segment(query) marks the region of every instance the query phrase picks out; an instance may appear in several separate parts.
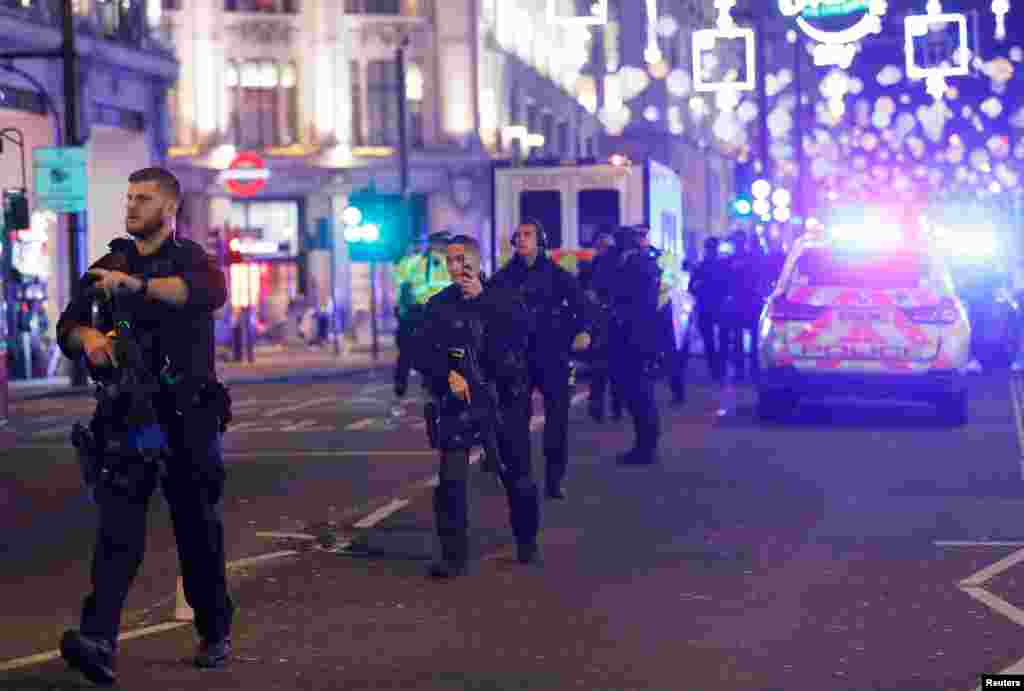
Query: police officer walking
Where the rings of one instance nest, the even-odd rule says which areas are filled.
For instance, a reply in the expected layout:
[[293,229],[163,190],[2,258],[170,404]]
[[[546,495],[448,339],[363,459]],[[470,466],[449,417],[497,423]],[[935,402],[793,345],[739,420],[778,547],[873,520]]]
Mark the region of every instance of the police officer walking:
[[681,269],[681,261],[672,253],[653,247],[650,241],[650,228],[645,225],[638,225],[633,227],[641,251],[647,252],[651,258],[655,260],[660,271],[657,320],[660,328],[661,354],[664,373],[669,382],[673,405],[682,405],[686,400],[685,363],[676,341],[672,294],[681,287],[682,280]]
[[719,238],[709,237],[704,241],[704,256],[693,271],[688,290],[696,299],[697,322],[710,372],[714,381],[719,384],[723,383],[725,371],[725,359],[728,350],[725,338],[727,333],[722,314],[729,287],[727,269],[719,253]]
[[614,386],[609,387],[609,359],[608,342],[610,323],[610,296],[606,288],[611,285],[608,272],[614,271],[618,258],[613,235],[609,233],[601,233],[595,241],[595,256],[590,265],[585,286],[585,295],[592,313],[591,324],[592,342],[588,352],[591,367],[590,374],[590,386],[588,400],[588,412],[595,421],[603,422],[605,418],[605,402],[610,388],[612,405],[612,418],[617,420],[622,418],[622,402],[620,394]]
[[661,343],[661,335],[657,319],[660,270],[655,259],[640,244],[640,234],[631,228],[624,228],[616,235],[616,242],[620,251],[615,271],[604,274],[608,283],[603,288],[611,296],[612,322],[610,345],[611,376],[623,395],[628,410],[633,418],[636,437],[634,448],[619,457],[619,462],[628,465],[648,465],[657,462],[657,447],[660,435],[659,415],[654,394],[654,386],[657,374],[656,369]]
[[433,564],[429,574],[435,578],[449,578],[465,574],[469,563],[468,506],[469,449],[480,442],[480,429],[469,422],[470,429],[464,429],[469,403],[487,393],[473,389],[459,369],[459,360],[466,357],[467,346],[475,349],[486,381],[478,386],[496,386],[500,420],[496,434],[502,462],[501,478],[509,498],[511,524],[517,545],[517,558],[522,564],[539,563],[538,537],[540,516],[538,489],[533,480],[530,460],[529,401],[527,354],[527,313],[519,297],[502,291],[480,274],[480,246],[474,238],[457,235],[447,247],[447,266],[454,283],[429,300],[415,360],[440,408],[436,442],[440,449],[439,485],[434,491],[435,526],[441,543],[441,559]]
[[[738,230],[729,237],[736,251],[728,260],[728,297],[723,316],[726,326],[725,344],[729,353],[722,359],[733,364],[738,380],[744,380],[747,374],[755,381],[758,373],[757,324],[764,299],[760,277],[759,264],[761,260],[759,248],[755,249],[756,237],[752,243],[745,231]],[[751,349],[747,352],[746,343],[749,339]]]
[[[140,341],[151,344],[145,352],[145,365],[163,383],[152,401],[166,441],[165,471],[132,456],[101,455],[107,477],[132,477],[133,482],[101,482],[95,489],[100,521],[92,564],[92,591],[84,600],[79,630],[66,631],[59,646],[64,659],[96,684],[112,684],[115,679],[115,659],[122,606],[143,558],[148,500],[160,481],[174,526],[186,598],[196,613],[195,623],[201,642],[193,663],[206,668],[224,665],[230,654],[230,633],[234,607],[227,588],[223,527],[219,509],[225,480],[220,436],[230,415],[230,400],[215,376],[213,312],[226,302],[225,275],[197,243],[174,237],[174,220],[182,197],[179,182],[163,168],[146,168],[130,174],[128,187],[126,229],[131,238],[111,241],[110,252],[93,264],[88,273],[96,291],[114,301],[120,319],[127,314]],[[106,332],[113,327],[109,300],[100,310],[99,329],[92,326],[92,297],[84,292],[67,306],[56,329],[62,353],[73,360],[84,355],[94,372],[115,366],[115,342]],[[105,439],[99,444],[119,444],[122,450],[128,447],[125,439]]]
[[396,335],[396,345],[399,351],[395,371],[394,391],[397,399],[392,409],[393,415],[401,412],[400,401],[406,396],[410,371],[413,365],[413,356],[417,331],[422,327],[426,304],[429,299],[451,284],[446,265],[446,248],[451,235],[446,230],[428,235],[427,249],[402,259],[395,267],[395,278],[398,285],[398,304],[395,309],[398,320],[398,331]]
[[553,262],[547,255],[548,241],[539,221],[528,221],[519,225],[511,240],[517,254],[494,277],[494,282],[500,289],[521,295],[531,318],[529,350],[530,387],[541,391],[544,401],[545,420],[544,433],[544,451],[546,462],[546,497],[563,500],[566,496],[563,484],[568,464],[568,421],[570,402],[570,350],[586,350],[590,344],[590,336],[586,328],[586,305],[579,283],[573,275]]

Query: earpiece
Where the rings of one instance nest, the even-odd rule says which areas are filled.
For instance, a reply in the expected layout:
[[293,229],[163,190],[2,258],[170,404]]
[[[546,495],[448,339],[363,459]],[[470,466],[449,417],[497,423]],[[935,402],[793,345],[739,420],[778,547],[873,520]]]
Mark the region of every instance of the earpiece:
[[[540,249],[546,250],[548,247],[548,240],[543,226],[538,220],[531,218],[522,219],[521,225],[533,225],[537,230],[538,245]],[[511,244],[513,248],[517,248],[518,238],[518,230],[511,235]]]

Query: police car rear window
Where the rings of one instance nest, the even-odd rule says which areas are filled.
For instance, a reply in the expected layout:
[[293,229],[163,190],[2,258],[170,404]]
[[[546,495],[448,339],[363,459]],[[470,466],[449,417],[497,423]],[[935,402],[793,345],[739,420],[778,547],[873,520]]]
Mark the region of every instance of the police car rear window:
[[929,258],[922,254],[910,252],[882,255],[845,254],[826,249],[810,249],[801,255],[797,261],[793,281],[794,285],[825,286],[838,286],[862,288],[915,288],[932,279],[933,267]]

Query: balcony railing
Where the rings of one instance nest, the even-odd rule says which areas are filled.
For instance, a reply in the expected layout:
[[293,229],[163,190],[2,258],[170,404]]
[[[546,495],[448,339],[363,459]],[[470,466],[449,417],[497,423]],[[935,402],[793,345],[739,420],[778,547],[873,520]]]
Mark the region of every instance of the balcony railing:
[[[79,6],[86,10],[77,12],[76,23],[78,30],[132,47],[166,54],[171,52],[170,45],[165,42],[160,27],[148,27],[145,13],[145,4],[141,2],[124,3],[119,0],[83,0]],[[60,29],[62,20],[63,0],[0,0],[0,15]]]

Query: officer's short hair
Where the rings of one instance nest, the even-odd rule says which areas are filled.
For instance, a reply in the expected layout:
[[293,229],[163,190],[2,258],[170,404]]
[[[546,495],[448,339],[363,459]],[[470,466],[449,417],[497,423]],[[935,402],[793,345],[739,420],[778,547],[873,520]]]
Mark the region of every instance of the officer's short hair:
[[456,245],[461,245],[465,247],[467,252],[479,258],[481,257],[482,253],[479,241],[475,237],[459,234],[449,240],[449,246]]
[[134,171],[128,178],[129,183],[133,183],[156,182],[163,193],[169,196],[176,202],[180,201],[182,195],[181,186],[178,180],[171,172],[164,168],[158,167],[149,167]]

